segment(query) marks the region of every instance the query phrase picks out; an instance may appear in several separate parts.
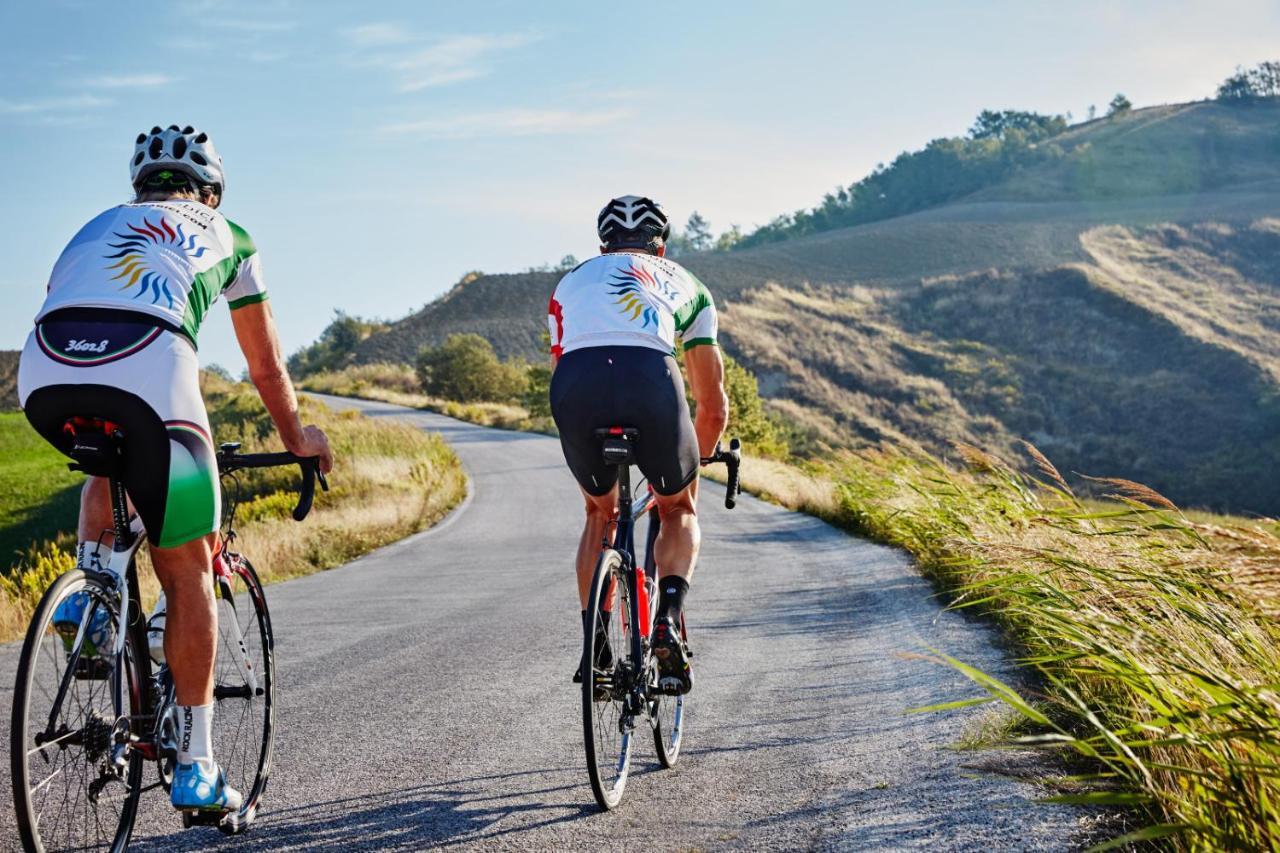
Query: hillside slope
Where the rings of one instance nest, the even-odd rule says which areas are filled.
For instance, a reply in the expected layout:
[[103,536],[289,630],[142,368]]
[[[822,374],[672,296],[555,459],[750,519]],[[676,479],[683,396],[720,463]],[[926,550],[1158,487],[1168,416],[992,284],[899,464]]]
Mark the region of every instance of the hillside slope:
[[[1021,437],[1042,445],[1063,468],[1141,479],[1186,505],[1280,514],[1280,465],[1280,178],[1280,107],[1197,104],[1150,109],[1074,128],[1054,140],[1067,154],[954,204],[894,219],[733,252],[690,255],[680,259],[708,283],[721,306],[726,347],[760,376],[762,392],[819,446],[860,446],[884,441],[938,450],[954,439],[1006,451]],[[418,349],[460,331],[480,332],[505,356],[540,357],[539,338],[555,274],[482,275],[363,343],[358,361],[409,360]]]

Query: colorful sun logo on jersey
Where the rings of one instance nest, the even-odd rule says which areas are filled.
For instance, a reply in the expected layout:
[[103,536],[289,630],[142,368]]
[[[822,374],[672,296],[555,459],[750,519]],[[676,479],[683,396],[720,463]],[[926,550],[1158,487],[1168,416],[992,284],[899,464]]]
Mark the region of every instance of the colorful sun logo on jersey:
[[644,290],[658,292],[670,300],[679,295],[667,284],[642,267],[630,263],[627,269],[615,271],[611,281],[618,287],[610,293],[619,297],[615,301],[624,315],[629,315],[633,321],[643,319],[642,328],[658,325],[658,314]]
[[139,287],[134,299],[150,294],[152,304],[165,300],[169,308],[174,307],[174,296],[170,288],[170,276],[174,273],[164,271],[181,269],[170,256],[178,253],[184,262],[188,257],[199,259],[208,248],[201,246],[197,248],[195,235],[186,235],[180,222],[175,229],[161,215],[156,226],[144,217],[141,228],[130,224],[126,226],[132,234],[112,232],[121,242],[109,244],[117,253],[104,257],[117,261],[106,269],[117,271],[111,280],[123,280],[120,290]]

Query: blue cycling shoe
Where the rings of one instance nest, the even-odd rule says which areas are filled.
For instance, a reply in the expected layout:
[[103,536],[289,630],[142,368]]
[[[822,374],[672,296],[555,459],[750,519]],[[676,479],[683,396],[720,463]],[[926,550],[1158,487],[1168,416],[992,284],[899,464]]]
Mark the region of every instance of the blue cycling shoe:
[[[53,628],[62,638],[65,650],[69,653],[87,610],[94,602],[89,593],[83,590],[74,593],[61,601],[55,611],[52,621]],[[95,610],[86,631],[84,642],[81,649],[81,657],[85,659],[93,659],[110,652],[111,627],[109,610],[99,605]]]
[[185,811],[203,811],[226,812],[239,810],[243,800],[241,794],[226,784],[224,776],[220,768],[215,767],[212,772],[206,771],[201,763],[180,764],[176,767],[171,790],[171,803],[174,808]]

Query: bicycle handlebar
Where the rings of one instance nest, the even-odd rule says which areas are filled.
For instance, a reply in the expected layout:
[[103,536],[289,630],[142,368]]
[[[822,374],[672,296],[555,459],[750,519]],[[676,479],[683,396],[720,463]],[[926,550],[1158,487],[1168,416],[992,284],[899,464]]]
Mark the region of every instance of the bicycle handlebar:
[[711,456],[701,459],[701,465],[723,463],[727,466],[728,476],[726,486],[725,508],[730,509],[735,508],[737,495],[741,493],[741,487],[739,473],[741,461],[741,444],[739,438],[731,438],[728,450],[722,449],[718,443],[715,450]]
[[329,487],[324,474],[320,472],[318,459],[314,457],[303,457],[287,452],[248,454],[238,454],[239,445],[228,443],[221,446],[217,456],[218,467],[220,474],[229,474],[239,470],[299,465],[302,475],[302,482],[299,488],[299,500],[292,513],[294,520],[300,522],[308,515],[312,507],[315,491],[315,485],[318,478],[322,490],[328,491]]

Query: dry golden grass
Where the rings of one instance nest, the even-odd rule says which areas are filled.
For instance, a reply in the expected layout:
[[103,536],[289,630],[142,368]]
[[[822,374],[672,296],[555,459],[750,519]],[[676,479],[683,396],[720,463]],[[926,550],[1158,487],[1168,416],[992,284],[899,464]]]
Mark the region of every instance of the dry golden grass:
[[[850,456],[835,471],[839,518],[854,529],[912,551],[925,571],[954,594],[954,606],[975,606],[999,619],[1023,650],[1022,660],[1039,674],[1040,689],[1025,696],[958,661],[945,659],[1026,719],[1033,732],[1017,741],[1057,751],[1073,751],[1093,768],[1076,779],[1092,789],[1063,800],[1146,809],[1152,823],[1129,840],[1157,839],[1182,850],[1275,849],[1280,843],[1280,700],[1272,685],[1280,665],[1280,628],[1275,621],[1280,594],[1280,534],[1275,522],[1185,515],[1155,491],[1129,481],[1111,480],[1121,503],[1079,501],[1057,476],[1038,481],[987,454],[965,452],[973,468],[958,472],[926,457],[887,453]],[[1031,462],[1040,471],[1057,469],[1037,452]]]

